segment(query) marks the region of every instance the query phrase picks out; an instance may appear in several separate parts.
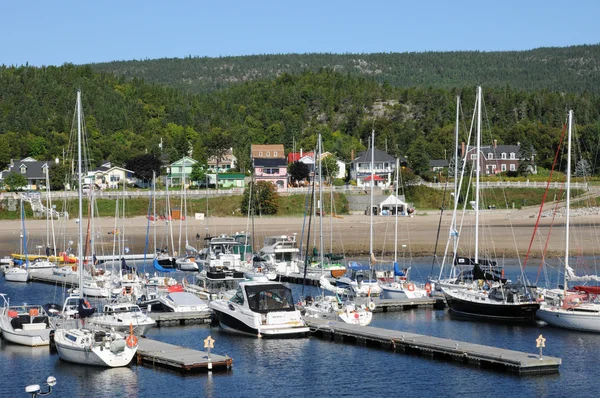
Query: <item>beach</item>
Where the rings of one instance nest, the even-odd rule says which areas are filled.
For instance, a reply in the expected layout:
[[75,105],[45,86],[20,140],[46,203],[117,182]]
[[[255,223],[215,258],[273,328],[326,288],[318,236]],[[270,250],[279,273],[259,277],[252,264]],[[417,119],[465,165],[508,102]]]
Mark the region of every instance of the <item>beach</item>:
[[[193,246],[200,248],[206,235],[230,234],[243,231],[254,232],[255,240],[254,249],[259,251],[265,236],[297,234],[297,241],[301,242],[303,227],[305,240],[308,232],[308,220],[301,217],[255,217],[253,229],[251,220],[238,217],[211,217],[203,219],[188,218],[187,222],[174,219],[170,224],[164,221],[149,222],[144,216],[115,221],[114,217],[97,219],[91,224],[84,220],[84,235],[89,231],[95,231],[95,253],[107,255],[112,253],[117,242],[123,242],[130,253],[153,253],[155,246],[160,248],[171,247],[177,249],[185,246],[186,241]],[[556,217],[552,226],[552,217],[541,217],[538,230],[532,243],[532,236],[537,219],[538,207],[524,210],[487,210],[479,212],[479,252],[491,256],[513,258],[527,254],[531,242],[531,256],[540,258],[545,246],[547,255],[557,256],[564,255],[565,217]],[[452,212],[447,210],[440,216],[440,210],[417,212],[411,217],[398,217],[398,235],[397,246],[398,256],[422,256],[443,255],[447,245]],[[323,219],[322,231],[324,252],[344,253],[348,256],[361,256],[370,253],[370,217],[366,215],[350,215],[331,217],[325,215]],[[571,254],[593,255],[598,243],[594,226],[600,221],[600,215],[586,214],[571,218],[570,236],[578,241],[571,244]],[[395,216],[373,216],[373,251],[377,258],[390,258],[394,256]],[[25,222],[28,254],[44,254],[44,248],[48,242],[52,245],[52,225],[44,219],[30,219]],[[20,251],[21,221],[0,221],[0,248],[3,256]],[[64,220],[54,220],[54,237],[59,252],[70,246],[76,248],[78,224],[75,219]],[[460,251],[467,255],[474,253],[474,236],[475,212],[469,212],[464,216],[457,216],[458,223],[463,225],[460,234]],[[320,246],[320,220],[316,217],[310,231],[310,246]]]

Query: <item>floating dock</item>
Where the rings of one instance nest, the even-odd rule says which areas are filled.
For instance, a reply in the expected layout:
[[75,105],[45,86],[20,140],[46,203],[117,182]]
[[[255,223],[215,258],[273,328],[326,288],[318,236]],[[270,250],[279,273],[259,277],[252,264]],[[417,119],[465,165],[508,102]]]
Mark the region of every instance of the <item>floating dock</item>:
[[147,315],[156,321],[157,326],[182,325],[188,324],[209,323],[212,321],[212,310],[206,310],[208,311],[188,312],[147,312]]
[[418,354],[438,359],[451,360],[467,364],[476,365],[484,369],[500,370],[518,374],[550,374],[557,373],[562,362],[560,358],[545,356],[541,358],[536,354],[522,352],[453,340],[367,326],[354,325],[313,318],[304,318],[314,335],[334,341],[353,343],[390,349],[396,352],[401,352],[409,354]]
[[211,353],[210,358],[207,352],[182,347],[146,338],[140,338],[138,342],[137,359],[137,363],[168,368],[184,372],[195,371],[226,371],[230,369],[232,365],[233,359],[227,356],[218,355]]
[[401,311],[407,309],[425,306],[433,306],[436,308],[444,308],[445,304],[444,300],[439,298],[423,297],[425,298],[403,299],[382,299],[376,298],[372,299],[376,306],[373,312],[388,312]]
[[67,287],[71,287],[78,286],[78,275],[74,274],[64,275],[56,275],[52,273],[52,270],[40,270],[29,273],[29,281],[34,282],[52,284],[54,285],[57,284]]

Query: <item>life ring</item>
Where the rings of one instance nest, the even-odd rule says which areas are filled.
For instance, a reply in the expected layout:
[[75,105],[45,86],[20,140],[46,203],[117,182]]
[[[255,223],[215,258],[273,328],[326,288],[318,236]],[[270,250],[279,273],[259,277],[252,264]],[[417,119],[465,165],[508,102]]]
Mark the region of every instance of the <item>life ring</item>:
[[407,287],[408,291],[412,291],[411,292],[415,290],[415,285],[413,283],[409,283]]
[[428,294],[431,293],[431,285],[432,284],[428,283],[425,285],[425,289]]
[[369,302],[368,306],[369,310],[373,311],[376,307],[376,304],[375,303],[371,301],[372,302]]
[[138,342],[138,340],[136,336],[134,335],[129,335],[129,336],[126,341],[127,346],[131,348],[137,346]]
[[354,316],[355,319],[359,319],[360,315],[357,313],[355,313]]
[[76,272],[78,270],[78,266],[76,265],[74,265],[71,267],[74,272]]

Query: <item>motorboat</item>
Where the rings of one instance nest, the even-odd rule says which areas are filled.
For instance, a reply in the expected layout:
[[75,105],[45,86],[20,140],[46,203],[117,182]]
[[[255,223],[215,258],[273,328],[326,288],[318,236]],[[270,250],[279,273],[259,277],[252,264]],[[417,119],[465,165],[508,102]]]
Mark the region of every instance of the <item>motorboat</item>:
[[36,305],[9,306],[9,301],[5,294],[0,294],[4,302],[4,306],[0,311],[0,328],[4,339],[13,343],[28,346],[38,346],[49,345],[50,339],[50,332],[53,326],[50,322],[50,318],[42,306]]
[[298,259],[299,250],[297,246],[296,235],[289,235],[267,236],[264,241],[264,245],[260,250],[258,254],[265,262],[270,270],[272,270],[279,274],[299,273],[301,268],[303,268],[303,262]]
[[29,279],[29,274],[26,268],[22,266],[16,266],[6,270],[4,274],[6,281],[13,282],[27,282]]
[[197,262],[205,268],[218,267],[225,267],[238,270],[241,268],[241,261],[239,248],[240,244],[234,237],[230,237],[225,234],[213,237],[207,236],[204,240],[204,247],[200,253]]
[[126,332],[133,326],[134,335],[143,336],[151,328],[156,325],[155,320],[143,313],[138,305],[128,302],[112,303],[104,305],[102,312],[91,317],[86,321],[90,324],[98,328],[111,331]]
[[374,271],[369,265],[365,265],[354,262],[350,262],[347,268],[346,275],[336,280],[336,286],[343,288],[351,288],[360,296],[378,297],[382,291],[381,287],[374,275]]
[[232,270],[225,267],[212,267],[207,270],[205,269],[197,275],[194,283],[188,283],[184,278],[184,290],[195,294],[204,300],[223,299],[230,299],[235,293],[239,283],[245,279],[244,273]]
[[177,268],[183,271],[190,271],[194,272],[199,270],[198,264],[196,262],[196,258],[193,256],[184,256],[186,257],[181,257],[176,260]]
[[164,311],[169,312],[194,312],[209,311],[209,306],[204,301],[194,294],[187,292],[173,292],[163,296],[159,297],[158,301],[162,304]]
[[235,295],[229,300],[214,300],[208,305],[215,313],[222,328],[235,332],[252,336],[281,338],[286,337],[304,337],[308,335],[309,329],[302,318],[300,311],[295,308],[294,301],[291,289],[280,283],[268,281],[246,281],[240,283]]
[[54,336],[54,343],[58,352],[60,359],[65,361],[93,366],[112,367],[121,367],[126,366],[131,362],[137,351],[138,347],[138,341],[136,335],[130,334],[127,338],[122,334],[115,332],[109,332],[98,330],[93,331],[88,329],[56,329]]

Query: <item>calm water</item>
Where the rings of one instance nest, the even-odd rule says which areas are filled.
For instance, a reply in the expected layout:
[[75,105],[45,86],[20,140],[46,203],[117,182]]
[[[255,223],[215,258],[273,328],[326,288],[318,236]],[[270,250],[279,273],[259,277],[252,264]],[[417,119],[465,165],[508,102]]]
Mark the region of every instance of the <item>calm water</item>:
[[[216,340],[214,353],[230,355],[234,359],[232,371],[224,373],[183,375],[167,370],[134,365],[127,368],[107,369],[77,366],[60,361],[57,354],[50,354],[47,347],[33,348],[11,345],[3,341],[0,348],[0,397],[28,396],[23,390],[27,384],[40,384],[51,374],[59,380],[52,396],[129,397],[135,396],[236,397],[276,396],[281,397],[390,397],[406,395],[478,397],[492,393],[504,397],[567,396],[595,396],[597,392],[596,378],[598,373],[597,360],[600,356],[600,335],[588,334],[538,326],[512,326],[455,320],[445,310],[417,309],[403,312],[374,314],[372,326],[394,329],[536,353],[535,340],[541,332],[547,338],[545,354],[563,358],[559,374],[547,376],[520,376],[484,370],[455,363],[389,352],[384,350],[331,342],[313,338],[293,340],[271,340],[236,336],[207,325],[197,325],[153,328],[147,337],[202,350],[204,340],[209,334]],[[7,283],[0,276],[0,292],[8,294],[13,304],[30,303],[62,302],[62,290],[52,285]],[[413,265],[413,279],[423,278],[430,272],[430,265]],[[302,286],[293,285],[296,299]],[[306,288],[305,294],[315,294],[316,288]],[[534,277],[538,270],[530,270]]]

